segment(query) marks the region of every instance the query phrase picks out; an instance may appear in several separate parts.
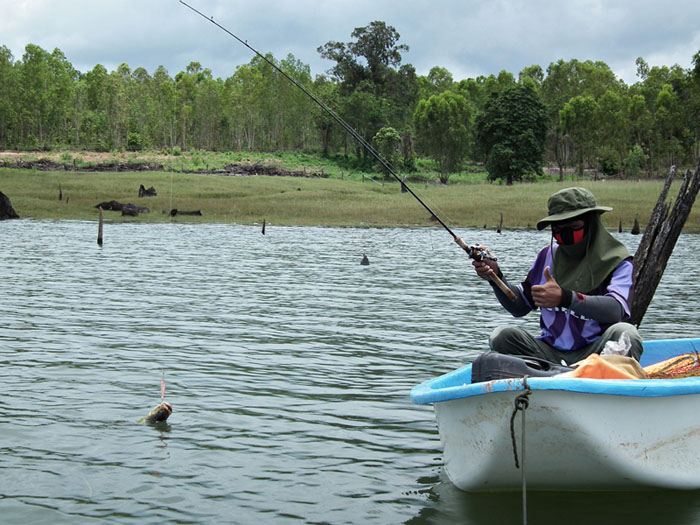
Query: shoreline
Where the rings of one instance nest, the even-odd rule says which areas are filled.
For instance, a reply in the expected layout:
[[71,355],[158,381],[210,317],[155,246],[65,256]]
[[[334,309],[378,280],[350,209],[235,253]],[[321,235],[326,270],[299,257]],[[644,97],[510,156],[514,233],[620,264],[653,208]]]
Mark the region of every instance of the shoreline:
[[[97,204],[112,201],[148,208],[150,212],[124,217],[119,212],[105,211],[105,219],[114,222],[168,222],[260,224],[265,220],[269,224],[293,226],[364,227],[416,227],[439,226],[425,209],[409,194],[402,192],[399,182],[338,178],[326,175],[316,176],[313,167],[288,176],[280,175],[280,162],[269,162],[272,171],[257,175],[254,167],[249,173],[217,172],[210,173],[173,171],[55,170],[0,168],[0,191],[8,196],[20,218],[49,219],[98,220]],[[604,224],[610,230],[630,231],[637,220],[642,233],[663,187],[663,180],[657,179],[633,181],[574,180],[520,183],[509,186],[486,182],[451,182],[445,185],[422,181],[406,183],[449,226],[484,229],[521,230],[532,229],[538,220],[545,215],[548,196],[566,186],[585,186],[593,192],[599,204],[612,207],[614,211],[603,214]],[[684,233],[700,233],[700,206],[696,202],[684,228]],[[167,214],[174,209],[188,211],[201,210],[203,216],[185,216],[172,218]],[[139,197],[140,185],[156,188],[157,196]],[[680,178],[673,185],[669,194],[674,200],[680,186]]]

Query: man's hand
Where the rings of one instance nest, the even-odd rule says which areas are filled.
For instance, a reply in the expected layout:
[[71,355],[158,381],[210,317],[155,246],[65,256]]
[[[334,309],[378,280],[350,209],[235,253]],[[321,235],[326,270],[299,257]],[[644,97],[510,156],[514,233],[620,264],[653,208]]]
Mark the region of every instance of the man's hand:
[[494,275],[498,275],[499,267],[496,261],[488,259],[483,259],[478,261],[474,260],[472,263],[476,271],[477,275],[483,279],[488,280]]
[[562,298],[562,289],[551,275],[549,266],[547,266],[544,271],[544,275],[547,281],[542,285],[532,286],[531,291],[535,306],[542,308],[552,308],[560,306]]

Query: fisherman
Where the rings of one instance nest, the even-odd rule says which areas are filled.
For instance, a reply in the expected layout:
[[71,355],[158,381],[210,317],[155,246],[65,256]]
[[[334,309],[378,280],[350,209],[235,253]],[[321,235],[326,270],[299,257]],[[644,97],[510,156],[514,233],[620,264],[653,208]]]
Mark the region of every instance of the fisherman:
[[[500,353],[536,356],[557,363],[573,364],[594,353],[601,353],[607,343],[625,341],[627,335],[629,342],[629,356],[639,360],[642,353],[642,341],[635,326],[624,322],[630,315],[629,304],[633,287],[633,259],[628,250],[605,229],[600,216],[613,208],[597,205],[594,195],[586,188],[572,187],[555,192],[548,200],[548,216],[536,223],[539,231],[551,225],[552,241],[540,251],[524,281],[518,286],[507,283],[496,261],[485,259],[473,262],[477,274],[490,282],[499,301],[513,316],[520,317],[539,307],[541,334],[535,337],[518,327],[508,326],[497,327],[490,336],[489,343],[492,350]],[[489,279],[496,274],[517,295],[513,301]]]

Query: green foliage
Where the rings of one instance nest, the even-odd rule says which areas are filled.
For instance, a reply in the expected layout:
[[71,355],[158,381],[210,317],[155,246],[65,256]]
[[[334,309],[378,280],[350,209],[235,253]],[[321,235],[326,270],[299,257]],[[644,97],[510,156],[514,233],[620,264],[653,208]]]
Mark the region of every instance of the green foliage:
[[[390,126],[400,130],[409,125],[418,95],[419,88],[413,65],[401,65],[402,52],[409,49],[407,45],[398,43],[400,36],[396,29],[381,21],[373,21],[368,26],[356,28],[351,35],[355,40],[346,43],[331,41],[317,48],[322,57],[335,62],[330,72],[337,83],[342,99],[339,110],[340,116],[354,128],[368,143],[382,127]],[[366,152],[358,150],[359,154],[367,159]]]
[[514,85],[505,89],[499,94],[494,96],[487,102],[484,113],[477,118],[477,144],[487,159],[485,165],[490,180],[503,179],[509,186],[515,181],[522,180],[525,175],[540,173],[544,155],[547,126],[547,116],[545,106],[530,85]]
[[642,168],[647,158],[642,149],[639,145],[635,144],[629,151],[624,161],[624,169],[626,177],[636,178],[641,174]]
[[389,127],[385,127],[380,129],[374,137],[373,140],[376,150],[391,167],[394,168],[399,165],[399,160],[401,157],[401,149],[402,139],[400,134],[393,128]]
[[[629,86],[617,78],[607,64],[599,61],[559,60],[544,67],[536,64],[523,68],[516,77],[509,71],[455,81],[449,70],[435,65],[426,76],[417,76],[413,65],[401,63],[408,46],[400,42],[398,31],[384,22],[374,21],[353,31],[349,43],[330,41],[318,51],[333,63],[329,76],[312,77],[309,66],[290,55],[280,60],[265,56],[330,107],[369,143],[383,127],[400,131],[402,142],[395,164],[405,170],[421,169],[413,147],[422,155],[431,155],[439,174],[458,172],[464,159],[487,163],[494,173],[501,172],[506,180],[536,174],[539,168],[524,161],[513,162],[509,155],[519,156],[517,145],[503,142],[497,149],[474,148],[474,118],[485,113],[493,100],[518,85],[537,94],[547,109],[545,161],[558,165],[561,174],[574,165],[580,175],[594,169],[610,177],[645,171],[649,173],[665,172],[670,165],[694,165],[700,150],[700,51],[693,56],[690,69],[674,66],[651,66],[641,57],[636,61],[638,81]],[[346,130],[258,55],[226,79],[214,78],[210,70],[195,61],[172,77],[162,66],[151,72],[122,63],[113,72],[98,64],[85,73],[77,72],[59,49],[49,51],[28,43],[18,61],[6,46],[0,45],[0,149],[48,150],[57,149],[112,151],[159,149],[230,151],[246,154],[283,151],[322,152],[329,160],[340,156],[347,169],[374,170],[372,157],[347,134]],[[435,96],[449,98],[449,94],[462,96],[470,108],[462,123],[441,115],[443,125],[420,123],[433,130],[430,135],[416,128],[419,100],[426,104]],[[521,141],[539,143],[539,130],[531,138],[525,133]],[[464,126],[468,131],[466,140],[446,136],[462,137]],[[457,152],[455,142],[467,152]]]
[[436,161],[440,174],[440,178],[443,183],[448,182],[449,174],[459,170],[469,151],[472,116],[473,112],[471,106],[464,97],[451,91],[445,91],[419,103],[414,116],[414,124],[419,145],[421,151]]
[[141,151],[143,147],[143,140],[140,134],[136,132],[129,132],[127,139],[127,151]]
[[609,177],[617,175],[621,170],[622,166],[617,153],[611,148],[607,148],[602,150],[598,160],[598,168],[600,172]]
[[560,117],[560,125],[562,130],[571,137],[578,153],[578,163],[579,175],[583,174],[586,161],[590,159],[598,120],[599,107],[596,101],[590,96],[575,96],[566,103],[559,113]]

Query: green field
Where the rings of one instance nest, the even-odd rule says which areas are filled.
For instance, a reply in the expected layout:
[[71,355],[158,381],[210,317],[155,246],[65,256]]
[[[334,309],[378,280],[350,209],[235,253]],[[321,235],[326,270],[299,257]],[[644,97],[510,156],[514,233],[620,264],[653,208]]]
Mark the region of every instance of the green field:
[[[223,222],[250,224],[263,222],[282,225],[363,226],[422,226],[435,225],[428,212],[408,193],[402,193],[397,182],[374,182],[369,179],[307,178],[292,177],[207,175],[166,172],[49,172],[0,168],[0,190],[10,198],[14,208],[22,218],[96,220],[98,216],[97,203],[114,200],[148,207],[152,212],[134,217],[122,217],[120,212],[105,212],[105,220],[136,222]],[[540,182],[516,184],[510,187],[486,182],[457,182],[446,185],[416,181],[408,184],[449,226],[496,228],[503,213],[503,229],[530,228],[546,214],[546,202],[549,195],[561,188],[574,185],[588,187],[596,196],[599,204],[613,207],[614,211],[603,215],[607,228],[616,229],[621,221],[623,229],[628,231],[636,218],[643,229],[663,185],[663,180],[615,181],[570,180],[565,182]],[[700,233],[700,213],[697,202],[686,225],[685,232]],[[202,210],[202,217],[181,216],[173,218],[166,212],[174,208],[181,210]],[[140,184],[157,189],[157,197],[138,198]],[[674,183],[671,194],[675,196],[679,183]],[[64,198],[59,201],[59,184]]]

